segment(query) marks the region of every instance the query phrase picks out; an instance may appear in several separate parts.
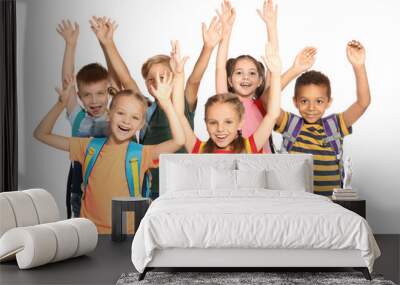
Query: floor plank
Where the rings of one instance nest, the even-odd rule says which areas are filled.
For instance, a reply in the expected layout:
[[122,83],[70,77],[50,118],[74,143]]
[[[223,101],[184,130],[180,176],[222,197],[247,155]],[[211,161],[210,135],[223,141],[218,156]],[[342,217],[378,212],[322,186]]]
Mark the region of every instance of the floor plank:
[[[126,241],[118,243],[112,242],[110,236],[99,236],[99,242],[96,250],[88,255],[28,270],[19,270],[15,262],[4,263],[0,264],[0,284],[87,284],[115,284],[119,277],[122,273],[135,271],[131,262],[130,253],[132,238],[128,238]],[[400,235],[376,235],[375,237],[382,252],[382,256],[376,261],[375,265],[374,272],[384,274],[386,279],[399,283],[400,277]]]

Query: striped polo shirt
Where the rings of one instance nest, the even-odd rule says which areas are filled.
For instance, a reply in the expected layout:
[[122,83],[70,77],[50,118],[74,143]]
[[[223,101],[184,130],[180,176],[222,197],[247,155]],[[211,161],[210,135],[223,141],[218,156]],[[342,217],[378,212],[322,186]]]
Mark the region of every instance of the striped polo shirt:
[[[304,122],[299,134],[290,151],[292,154],[304,153],[313,155],[314,170],[314,193],[326,196],[331,196],[334,188],[341,188],[340,169],[339,162],[333,149],[330,144],[323,143],[326,136],[321,119],[315,123],[310,123]],[[339,129],[341,136],[341,144],[345,136],[352,133],[352,127],[346,127],[342,113],[336,115],[339,123]],[[289,113],[285,111],[284,117],[280,125],[275,127],[275,130],[280,133],[284,132],[287,126],[289,117]]]

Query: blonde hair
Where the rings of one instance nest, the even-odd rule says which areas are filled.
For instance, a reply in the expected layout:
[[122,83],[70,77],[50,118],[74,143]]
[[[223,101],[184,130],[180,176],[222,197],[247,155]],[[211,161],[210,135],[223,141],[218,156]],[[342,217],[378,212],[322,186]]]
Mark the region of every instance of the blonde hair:
[[[221,104],[231,104],[236,112],[238,116],[240,121],[241,121],[244,115],[245,110],[243,105],[236,94],[230,93],[223,93],[221,94],[217,94],[210,97],[207,101],[205,105],[205,121],[207,118],[208,109],[212,106],[218,103]],[[241,153],[244,149],[244,141],[240,131],[238,129],[238,136],[235,140],[231,142],[233,148],[233,152],[237,153]],[[204,153],[214,153],[217,148],[216,144],[209,138],[204,147]]]
[[147,61],[142,65],[141,72],[144,79],[146,79],[151,68],[154,64],[158,64],[160,63],[164,64],[170,68],[170,56],[160,54],[162,55],[156,55],[147,59]]
[[132,97],[138,101],[143,107],[144,111],[144,116],[146,112],[148,105],[148,100],[142,95],[139,93],[131,91],[133,90],[127,89],[125,90],[118,91],[115,95],[114,94],[109,108],[111,110],[112,110],[116,103],[115,102],[121,97]]

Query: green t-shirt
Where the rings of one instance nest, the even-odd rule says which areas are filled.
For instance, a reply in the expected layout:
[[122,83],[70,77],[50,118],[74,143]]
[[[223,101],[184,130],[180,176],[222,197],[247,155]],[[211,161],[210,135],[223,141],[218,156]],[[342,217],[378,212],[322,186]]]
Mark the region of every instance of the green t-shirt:
[[[147,125],[141,135],[140,143],[144,145],[152,145],[161,143],[168,140],[172,138],[168,120],[166,114],[155,102],[153,106],[149,108],[149,111],[152,112],[151,117],[149,117],[147,121]],[[151,196],[153,199],[159,196],[159,172],[158,168],[150,169],[152,176]],[[190,125],[193,130],[194,128],[194,112],[190,112],[187,102],[185,100],[185,115],[188,120]],[[177,153],[187,153],[184,147],[177,151]]]

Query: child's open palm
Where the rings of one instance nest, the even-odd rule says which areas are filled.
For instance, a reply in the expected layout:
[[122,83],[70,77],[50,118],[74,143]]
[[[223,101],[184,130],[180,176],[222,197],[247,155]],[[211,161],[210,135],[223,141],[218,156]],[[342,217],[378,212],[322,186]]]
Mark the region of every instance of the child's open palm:
[[306,47],[300,51],[297,55],[294,62],[293,67],[301,72],[303,72],[311,68],[315,62],[316,59],[315,56],[317,52],[317,49],[313,47]]
[[174,40],[176,41],[171,41],[170,64],[170,66],[174,74],[179,74],[183,72],[184,70],[184,66],[189,57],[187,56],[186,56],[182,58],[181,55],[179,41],[178,41]]
[[202,23],[202,33],[204,45],[208,47],[213,48],[218,44],[222,37],[222,25],[220,21],[217,17],[218,16],[214,16],[208,28],[207,27],[205,23]]
[[68,76],[64,79],[63,86],[65,86],[61,89],[57,87],[55,89],[59,96],[59,103],[60,101],[63,105],[67,105],[68,102],[70,97],[75,95],[74,78],[73,76]]
[[365,55],[365,50],[361,43],[355,40],[351,40],[347,45],[346,51],[347,57],[349,61],[353,66],[358,65],[362,65],[365,63],[366,53]]
[[268,25],[272,25],[276,24],[277,20],[277,11],[278,9],[276,4],[274,7],[272,0],[267,0],[269,1],[264,1],[263,5],[263,9],[262,11],[258,9],[257,8],[257,12],[263,21]]
[[170,99],[173,87],[173,74],[169,72],[169,73],[161,75],[158,72],[156,75],[156,87],[152,86],[151,84],[150,88],[155,97],[161,105],[166,102],[170,101]]
[[225,34],[230,32],[231,30],[236,17],[236,13],[230,2],[228,0],[224,0],[222,4],[221,5],[221,11],[220,13],[217,9],[216,11],[222,26],[222,35],[226,35]]
[[262,57],[264,61],[264,62],[271,73],[280,73],[282,68],[282,64],[281,61],[277,47],[276,47],[270,43],[267,43],[265,47],[265,58],[264,56]]
[[91,20],[88,22],[90,22],[92,31],[94,32],[99,41],[103,44],[114,41],[113,40],[113,35],[118,26],[116,23],[116,21],[112,21],[111,19],[104,17],[97,17],[93,16]]
[[70,20],[62,20],[62,21],[58,26],[56,29],[58,33],[59,34],[63,37],[66,43],[69,44],[76,45],[79,34],[79,26],[75,21],[73,25]]

